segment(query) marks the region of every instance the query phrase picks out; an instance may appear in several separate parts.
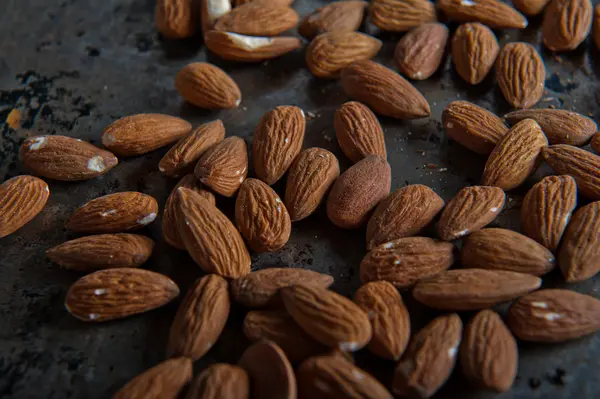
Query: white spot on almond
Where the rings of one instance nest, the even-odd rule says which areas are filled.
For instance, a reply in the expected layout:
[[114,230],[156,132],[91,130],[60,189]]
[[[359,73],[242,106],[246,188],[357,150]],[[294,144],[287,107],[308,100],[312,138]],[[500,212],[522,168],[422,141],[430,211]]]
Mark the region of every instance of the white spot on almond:
[[137,220],[137,223],[142,225],[146,225],[152,222],[156,219],[157,215],[156,213],[151,213],[146,216],[142,218]]
[[251,51],[270,45],[273,41],[273,39],[266,37],[252,37],[238,34],[229,32],[227,34],[234,43],[241,48],[246,50]]
[[399,259],[398,259],[394,261],[394,264],[397,265],[401,264],[401,260]]
[[354,378],[355,378],[360,381],[364,379],[364,374],[362,373],[358,370],[354,368],[353,368],[351,372]]
[[466,6],[472,6],[476,5],[476,2],[469,0],[461,0],[461,5]]
[[357,350],[358,348],[358,344],[355,342],[343,342],[338,345],[338,346],[340,350],[344,351],[348,351],[352,352]]
[[211,24],[215,22],[218,19],[231,11],[231,0],[206,0],[207,13]]
[[90,170],[96,172],[103,172],[106,168],[102,157],[100,156],[94,156],[88,160],[87,166],[88,170]]
[[532,302],[530,306],[540,308],[547,309],[548,307],[547,303],[543,302]]
[[102,137],[102,144],[108,147],[117,142],[117,139],[113,136],[107,133],[104,133]]
[[99,289],[95,289],[94,291],[94,295],[95,295],[99,296],[104,294],[106,293],[106,289],[102,289],[103,288]]
[[388,249],[392,248],[393,246],[394,245],[390,242],[386,242],[388,243],[383,244],[383,248]]
[[493,212],[497,212],[498,211],[498,207],[493,207],[489,209],[491,210],[489,211]]
[[452,122],[448,122],[446,125],[446,128],[453,128],[454,126]]
[[532,314],[534,317],[541,318],[545,319],[549,321],[553,321],[562,318],[562,315],[558,313],[552,312],[541,312],[533,311]]
[[99,315],[94,313],[90,313],[88,316],[88,317],[90,320],[94,320],[98,318],[99,316]]
[[32,140],[33,142],[29,148],[30,150],[34,151],[38,150],[42,148],[46,145],[48,140],[47,137],[43,136],[41,137],[37,137]]
[[101,216],[105,217],[113,214],[117,212],[117,210],[115,209],[113,209],[102,213]]
[[457,233],[457,237],[461,237],[469,233],[469,229],[465,229]]

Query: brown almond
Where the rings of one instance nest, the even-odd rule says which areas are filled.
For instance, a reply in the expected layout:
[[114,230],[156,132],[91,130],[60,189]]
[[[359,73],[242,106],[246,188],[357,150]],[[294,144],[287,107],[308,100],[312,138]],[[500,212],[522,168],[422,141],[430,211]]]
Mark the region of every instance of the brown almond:
[[547,48],[553,51],[565,51],[574,50],[583,42],[590,32],[592,25],[593,6],[590,0],[551,0],[545,11],[542,26],[542,41]]
[[311,39],[321,33],[337,31],[357,31],[362,23],[365,10],[368,4],[366,1],[356,0],[349,0],[345,1],[335,1],[317,9],[302,19],[298,28],[298,32],[307,39]]
[[439,67],[442,61],[444,55],[449,33],[447,28],[444,24],[438,23],[426,23],[409,31],[397,44],[394,57],[399,66],[400,72],[411,79],[418,80],[423,80],[429,78]]
[[437,4],[441,11],[452,20],[459,22],[479,22],[493,29],[506,29],[514,28],[521,29],[527,27],[528,23],[527,19],[521,14],[509,5],[501,1],[497,0],[440,0]]
[[542,12],[550,0],[513,0],[512,3],[516,9],[522,13],[527,16],[534,16],[542,13]]
[[597,133],[593,135],[591,140],[590,143],[591,148],[597,153],[600,153],[600,133]]
[[237,191],[246,178],[248,171],[248,150],[245,142],[241,137],[233,136],[222,140],[205,151],[198,161],[193,172],[199,181],[217,193],[227,197],[232,197]]
[[437,17],[434,3],[427,0],[372,0],[369,12],[371,22],[382,30],[396,32],[404,32],[428,22],[437,22]]
[[191,379],[193,375],[192,362],[190,359],[182,357],[181,358],[171,359],[165,361],[135,377],[119,390],[113,397],[113,399],[175,399]]
[[292,8],[285,6],[270,5],[268,7],[263,4],[250,2],[246,4],[238,6],[218,20],[214,27],[215,30],[235,33],[252,36],[276,36],[286,31],[295,27],[298,23],[299,18],[297,13]]
[[221,363],[214,363],[202,371],[194,380],[191,384],[185,399],[219,399],[223,398],[232,399],[249,399],[250,389],[249,377],[245,370],[238,366]]
[[0,185],[0,239],[13,233],[31,221],[45,206],[50,194],[48,186],[43,180],[32,176],[23,175],[9,179]]
[[296,378],[292,367],[284,352],[275,343],[268,341],[261,341],[254,344],[247,348],[240,359],[239,364],[248,374],[250,378],[250,385],[253,398],[260,399],[296,399],[297,393]]
[[206,0],[201,2],[201,22],[202,32],[205,34],[213,30],[216,22],[221,18],[231,12],[232,8],[231,0]]
[[275,58],[300,48],[302,45],[301,39],[294,37],[256,37],[237,34],[229,32],[214,31],[210,31],[204,34],[204,41],[206,46],[209,50],[225,60],[244,62],[260,62],[270,59]]
[[593,22],[592,39],[597,48],[600,49],[600,5],[596,5],[594,9]]
[[369,108],[361,103],[352,101],[344,104],[336,111],[334,119],[334,124],[337,140],[340,147],[346,156],[355,163],[370,155],[376,155],[386,160],[387,155],[383,131],[377,118]]
[[190,103],[198,107],[214,110],[215,109],[228,109],[237,108],[241,102],[242,96],[239,88],[235,81],[225,72],[217,66],[207,63],[197,62],[186,65],[178,72],[175,78],[175,86],[180,95]]
[[155,24],[158,31],[164,36],[168,38],[177,39],[186,38],[194,35],[198,29],[199,25],[199,13],[197,7],[197,3],[193,0],[158,0],[156,4],[155,15]]
[[460,77],[470,84],[475,85],[480,83],[485,79],[495,62],[500,49],[495,35],[486,25],[476,22],[462,24],[458,27],[453,36],[451,49],[453,62],[456,70]]
[[592,200],[600,200],[600,176],[597,171],[600,170],[600,156],[579,148],[567,145],[554,145],[544,149],[542,153],[545,160],[558,174],[569,175],[575,179],[579,191],[586,197]]

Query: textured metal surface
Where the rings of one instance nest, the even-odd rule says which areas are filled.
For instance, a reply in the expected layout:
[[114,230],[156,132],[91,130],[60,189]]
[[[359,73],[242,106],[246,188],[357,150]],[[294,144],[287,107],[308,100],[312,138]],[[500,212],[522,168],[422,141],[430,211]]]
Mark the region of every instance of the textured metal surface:
[[[16,157],[19,144],[28,136],[39,134],[65,134],[98,144],[102,129],[117,117],[144,112],[157,112],[183,116],[195,124],[221,117],[229,135],[240,135],[250,142],[254,126],[264,112],[280,104],[299,105],[309,114],[305,146],[325,147],[338,155],[343,169],[349,165],[337,145],[332,127],[334,110],[347,99],[337,81],[316,80],[305,70],[302,50],[260,65],[235,65],[206,54],[199,38],[178,42],[159,40],[153,25],[154,0],[28,0],[3,0],[0,18],[0,122],[15,108],[22,113],[21,125],[4,122],[0,129],[0,181],[25,172]],[[68,314],[62,307],[66,290],[79,276],[50,263],[43,251],[75,236],[62,227],[74,208],[97,196],[124,190],[137,190],[155,196],[162,206],[174,182],[160,175],[156,167],[166,148],[144,156],[120,160],[120,165],[101,178],[81,183],[50,182],[51,196],[45,210],[31,223],[12,236],[0,240],[0,398],[107,398],[130,378],[163,359],[168,332],[178,301],[160,310],[128,319],[99,325],[84,324]],[[439,122],[443,108],[452,100],[467,99],[501,114],[509,109],[491,78],[474,88],[460,81],[447,58],[443,68],[428,81],[415,83],[432,105],[432,117],[408,123],[382,118],[393,177],[392,190],[412,182],[429,185],[447,201],[464,185],[477,184],[485,160],[445,139]],[[600,396],[600,334],[563,345],[520,344],[519,374],[513,390],[497,397],[510,398],[591,398]],[[253,256],[253,268],[294,265],[333,274],[335,290],[351,295],[359,285],[358,266],[365,253],[364,230],[344,231],[330,225],[322,208],[313,217],[293,225],[292,239],[280,252]],[[580,49],[559,58],[543,50],[548,72],[545,94],[538,107],[557,106],[600,117],[596,96],[600,56],[589,40]],[[174,75],[186,62],[207,60],[223,67],[238,83],[244,95],[240,109],[208,113],[182,103],[173,86]],[[142,232],[158,242],[147,268],[172,276],[183,290],[202,272],[185,253],[171,249],[161,239],[160,219]],[[196,364],[198,369],[214,361],[236,362],[247,343],[240,331],[243,309],[235,307],[222,337],[207,357]],[[485,398],[495,396],[470,389],[458,371],[436,397]],[[517,228],[520,202],[528,186],[510,194],[507,206],[495,225]],[[378,374],[387,385],[394,365],[359,352],[358,364]],[[497,32],[501,41],[526,40],[539,47],[539,17],[524,31]],[[414,303],[406,293],[415,331],[435,314]],[[376,34],[386,43],[377,59],[391,67],[394,46],[400,35]],[[576,290],[598,296],[598,278],[571,286]],[[298,0],[295,7],[302,15],[325,3],[314,0]],[[543,279],[546,286],[561,286],[559,271]],[[233,201],[218,198],[218,203],[231,217]],[[545,166],[535,176],[550,172]],[[274,186],[281,195],[284,185]]]

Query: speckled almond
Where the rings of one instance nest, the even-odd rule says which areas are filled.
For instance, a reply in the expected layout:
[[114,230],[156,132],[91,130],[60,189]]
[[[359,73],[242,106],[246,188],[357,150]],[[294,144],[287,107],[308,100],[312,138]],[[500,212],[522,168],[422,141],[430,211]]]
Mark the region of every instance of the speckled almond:
[[459,22],[479,22],[494,29],[499,29],[514,28],[521,29],[527,27],[528,23],[527,19],[521,14],[509,5],[499,0],[440,0],[437,4],[438,8],[450,19]]
[[220,68],[212,64],[201,62],[196,62],[184,66],[177,74],[175,78],[175,87],[181,96],[190,103],[198,107],[212,110],[237,108],[241,102],[242,97],[240,89],[234,80],[224,71]]
[[481,83],[489,73],[495,62],[500,49],[496,37],[491,29],[481,23],[475,22],[462,24],[458,27],[453,36],[451,49],[453,62],[457,73],[468,83],[474,85]]
[[354,101],[343,104],[336,112],[334,119],[334,124],[337,140],[340,147],[346,156],[353,162],[357,162],[369,155],[376,155],[382,158],[386,159],[387,155],[383,131],[377,118],[369,108],[363,104]]
[[544,159],[557,173],[572,176],[576,181],[579,192],[589,199],[594,200],[600,200],[600,176],[597,171],[600,170],[600,156],[579,148],[567,145],[554,145],[544,149],[543,154]]
[[361,25],[365,11],[368,4],[366,1],[354,0],[347,0],[345,1],[335,1],[317,9],[303,18],[298,28],[298,32],[306,38],[311,39],[315,36],[325,32],[342,31],[357,31]]
[[113,399],[175,399],[192,378],[193,374],[192,361],[184,357],[170,359],[165,361],[135,377],[119,390],[113,397]]
[[542,43],[549,49],[553,51],[566,51],[573,50],[579,46],[586,38],[591,30],[592,24],[593,6],[591,0],[551,0],[544,13],[544,17],[541,29],[542,33]]
[[219,399],[223,398],[232,399],[249,399],[250,387],[249,376],[241,367],[222,363],[214,363],[202,371],[194,380],[191,384],[187,394],[186,399]]
[[276,36],[296,26],[299,19],[298,15],[293,8],[271,4],[268,6],[255,2],[251,2],[246,4],[236,7],[217,21],[214,27],[215,30],[235,33],[253,36]]
[[400,32],[404,32],[428,22],[433,22],[437,21],[436,9],[433,2],[426,0],[375,0],[371,2],[369,11],[370,21],[379,28],[385,31]]
[[445,51],[449,33],[448,29],[444,24],[438,23],[426,23],[413,29],[403,36],[398,43],[395,49],[394,57],[402,74],[414,80],[423,80],[428,78],[436,72],[442,62]]
[[261,341],[253,344],[245,350],[240,359],[239,364],[248,374],[250,378],[251,398],[272,399],[296,399],[297,395],[297,387],[294,371],[290,363],[282,349],[276,344],[270,341]]
[[156,2],[155,17],[155,24],[158,31],[165,37],[173,39],[177,39],[186,38],[194,35],[198,31],[200,19],[199,11],[197,8],[198,3],[193,0],[159,0]]
[[302,47],[302,41],[296,37],[255,37],[228,32],[214,31],[210,31],[204,34],[204,41],[207,48],[220,57],[226,60],[241,62],[259,62],[278,57]]
[[194,173],[199,181],[217,193],[227,197],[232,197],[237,191],[246,178],[248,171],[248,150],[245,142],[242,138],[235,136],[231,136],[221,141],[209,148],[200,158],[194,169]]
[[22,175],[9,179],[0,185],[0,239],[13,233],[31,221],[37,214],[43,210],[50,195],[48,185],[42,180],[36,177],[26,175]]
[[540,99],[544,92],[544,86],[546,74],[544,63],[542,58],[535,48],[530,44],[522,42],[512,42],[504,45],[498,56],[495,67],[496,71],[496,76],[500,89],[508,103],[515,108],[528,108],[536,104]]

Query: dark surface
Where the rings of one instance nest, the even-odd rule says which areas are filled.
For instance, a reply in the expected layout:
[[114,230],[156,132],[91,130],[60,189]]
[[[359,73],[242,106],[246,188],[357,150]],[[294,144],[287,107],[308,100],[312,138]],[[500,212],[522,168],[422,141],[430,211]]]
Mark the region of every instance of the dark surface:
[[[337,81],[317,81],[305,70],[302,50],[259,65],[235,65],[206,54],[199,38],[178,42],[161,40],[153,28],[154,0],[3,0],[0,18],[0,122],[15,108],[24,115],[20,127],[1,124],[0,159],[0,181],[26,172],[17,160],[18,145],[27,137],[40,134],[64,134],[99,144],[102,129],[115,119],[128,114],[156,112],[183,116],[195,125],[221,117],[229,135],[240,135],[251,141],[253,128],[263,113],[279,104],[300,105],[309,116],[304,147],[321,146],[336,153],[344,170],[349,164],[336,144],[332,124],[334,110],[347,99]],[[81,323],[66,312],[63,303],[66,291],[79,275],[54,265],[44,256],[44,250],[75,237],[62,226],[76,207],[100,195],[132,189],[154,195],[162,206],[175,181],[161,176],[156,166],[167,148],[140,157],[121,159],[119,165],[103,177],[79,183],[50,182],[51,197],[43,213],[17,233],[0,240],[0,398],[107,398],[130,378],[163,360],[169,327],[179,301],[144,315],[98,325]],[[431,103],[432,117],[408,123],[382,118],[393,178],[392,190],[413,182],[429,185],[447,201],[462,187],[478,183],[485,160],[445,139],[440,122],[441,111],[451,100],[466,99],[502,114],[510,110],[490,77],[475,89],[460,81],[447,58],[443,68],[433,78],[415,85]],[[519,373],[513,389],[499,398],[600,398],[600,334],[562,345],[520,344]],[[334,290],[351,295],[359,285],[358,266],[365,253],[364,230],[344,231],[330,225],[321,208],[313,217],[293,225],[291,241],[279,252],[253,256],[253,269],[275,266],[298,266],[329,273],[335,276]],[[538,107],[557,106],[600,118],[596,97],[599,54],[589,40],[575,51],[559,58],[543,50],[548,72],[545,94]],[[244,97],[239,109],[210,113],[182,103],[172,84],[175,73],[187,62],[207,60],[224,68],[240,86]],[[169,248],[161,238],[159,219],[142,232],[158,242],[152,258],[144,267],[170,275],[184,290],[202,272],[185,253]],[[196,365],[198,370],[215,361],[236,362],[247,343],[240,331],[244,310],[236,307],[218,344]],[[526,186],[509,195],[507,205],[495,225],[518,229],[519,204],[526,189],[549,170],[544,166]],[[485,398],[495,396],[470,389],[458,371],[436,397]],[[388,386],[393,365],[361,352],[356,355],[360,365],[377,374]],[[500,41],[525,40],[539,46],[539,17],[524,31],[497,32]],[[405,293],[415,331],[435,314],[419,306]],[[367,27],[385,42],[378,60],[393,67],[393,48],[400,35],[379,34]],[[598,297],[598,278],[569,287]],[[301,15],[325,3],[299,0],[295,6]],[[545,286],[562,286],[560,274],[557,270],[544,279]],[[233,201],[218,198],[218,205],[231,215]],[[282,193],[281,182],[274,187]]]

